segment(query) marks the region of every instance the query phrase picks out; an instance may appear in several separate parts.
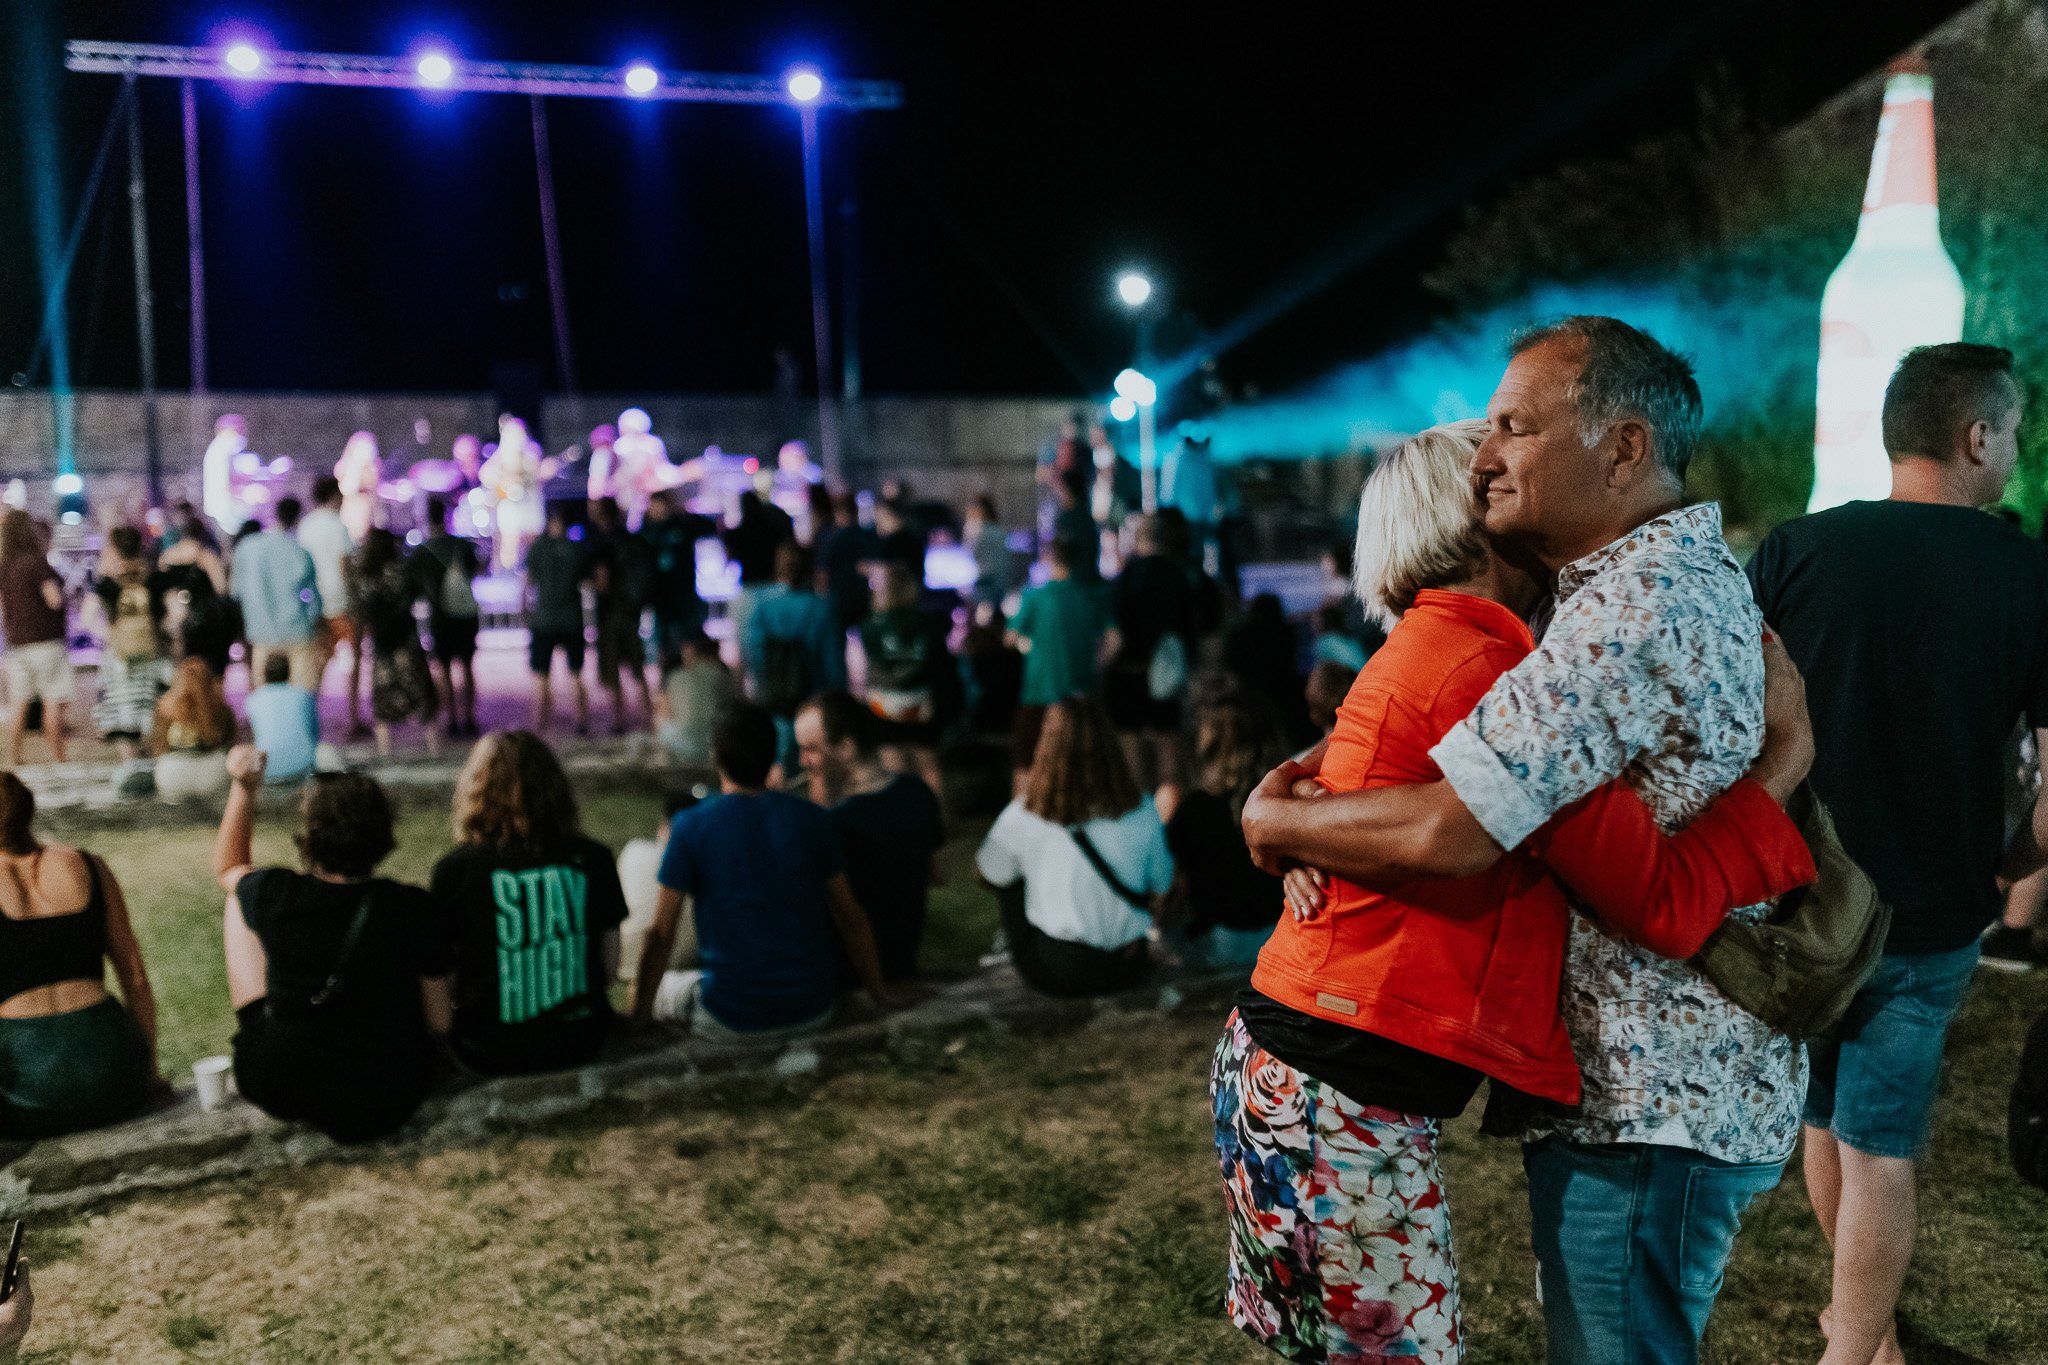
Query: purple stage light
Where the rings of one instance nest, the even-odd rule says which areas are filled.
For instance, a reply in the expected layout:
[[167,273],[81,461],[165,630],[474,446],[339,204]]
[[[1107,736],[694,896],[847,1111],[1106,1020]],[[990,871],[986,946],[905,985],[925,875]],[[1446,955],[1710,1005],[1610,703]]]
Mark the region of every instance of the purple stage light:
[[263,55],[252,45],[245,42],[238,42],[227,48],[221,60],[237,76],[253,76],[264,66]]
[[659,83],[659,76],[654,68],[643,63],[634,65],[626,70],[622,83],[631,94],[643,96],[652,93]]
[[785,87],[792,99],[801,104],[808,104],[817,100],[823,92],[823,80],[815,70],[808,68],[797,68],[789,73],[785,81]]
[[420,83],[431,86],[443,86],[452,79],[454,70],[452,61],[444,54],[437,52],[428,52],[417,59],[414,68]]

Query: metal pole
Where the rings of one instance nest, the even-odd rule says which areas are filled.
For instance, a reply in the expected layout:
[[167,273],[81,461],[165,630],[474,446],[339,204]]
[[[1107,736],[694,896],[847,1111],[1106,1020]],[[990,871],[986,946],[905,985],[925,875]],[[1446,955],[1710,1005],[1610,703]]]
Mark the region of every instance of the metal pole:
[[[842,399],[849,407],[860,398],[863,386],[858,318],[859,284],[858,257],[858,210],[854,179],[849,167],[847,154],[843,151],[837,163],[844,184],[840,200],[841,304],[840,326]],[[842,142],[850,147],[851,136],[849,132]]]
[[1139,404],[1138,418],[1139,426],[1139,453],[1141,477],[1141,509],[1148,514],[1157,510],[1158,477],[1154,421],[1156,405],[1153,401]]
[[827,477],[837,482],[843,477],[837,412],[833,401],[830,362],[830,316],[827,289],[822,195],[821,150],[816,109],[808,104],[800,109],[803,149],[803,163],[820,433],[820,464]]
[[199,134],[194,81],[190,77],[180,81],[184,147],[185,203],[188,230],[189,354],[188,442],[196,453],[203,421],[200,400],[208,388],[205,294],[199,160]]
[[[577,386],[571,343],[547,121],[543,98],[537,94],[529,96],[542,230],[549,289],[556,361],[563,390],[573,401]],[[580,430],[580,410],[572,414]]]
[[129,193],[141,385],[144,404],[145,476],[151,507],[163,506],[160,440],[157,405],[157,372],[154,327],[154,300],[151,279],[138,92],[133,88],[136,77],[131,73],[123,78],[131,86],[128,113]]

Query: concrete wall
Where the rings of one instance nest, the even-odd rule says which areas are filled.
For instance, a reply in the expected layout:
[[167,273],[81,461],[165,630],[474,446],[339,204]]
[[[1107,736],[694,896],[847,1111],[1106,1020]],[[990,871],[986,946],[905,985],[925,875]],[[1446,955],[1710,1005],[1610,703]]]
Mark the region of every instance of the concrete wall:
[[[238,412],[248,419],[251,447],[263,455],[292,455],[298,492],[332,464],[350,433],[364,428],[377,434],[389,468],[395,470],[422,456],[443,457],[458,432],[495,435],[495,401],[486,393],[416,394],[213,393],[194,403],[183,392],[168,392],[157,400],[166,495],[197,496],[199,459],[219,413]],[[1036,452],[1078,402],[1068,398],[880,396],[859,402],[842,420],[847,481],[854,487],[873,487],[886,477],[906,478],[918,495],[958,500],[985,490],[997,495],[1009,518],[1022,521],[1030,504]],[[716,443],[727,451],[767,455],[791,438],[817,443],[817,410],[811,401],[757,395],[587,395],[544,399],[541,428],[550,449],[560,450],[631,404],[644,407],[677,459]],[[77,462],[97,510],[139,505],[144,464],[144,408],[138,393],[88,390],[74,396]],[[54,463],[53,409],[48,393],[37,390],[0,390],[0,480],[25,479],[32,511],[48,511]],[[427,445],[415,444],[415,422],[428,423]]]

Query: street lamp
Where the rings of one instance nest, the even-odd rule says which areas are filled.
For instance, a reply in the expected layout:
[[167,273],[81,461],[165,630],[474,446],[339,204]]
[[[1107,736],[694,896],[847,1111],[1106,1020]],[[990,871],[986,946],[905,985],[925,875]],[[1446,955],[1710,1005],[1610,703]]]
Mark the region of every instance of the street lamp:
[[1158,477],[1155,435],[1155,411],[1158,393],[1156,382],[1135,368],[1126,368],[1116,376],[1112,386],[1117,396],[1111,406],[1111,414],[1119,420],[1128,420],[1128,416],[1119,413],[1119,404],[1127,411],[1135,406],[1139,427],[1139,459],[1141,478],[1141,506],[1146,513],[1156,510]]
[[1116,282],[1118,296],[1125,306],[1134,309],[1142,308],[1151,297],[1153,290],[1152,282],[1147,276],[1132,269],[1119,275]]

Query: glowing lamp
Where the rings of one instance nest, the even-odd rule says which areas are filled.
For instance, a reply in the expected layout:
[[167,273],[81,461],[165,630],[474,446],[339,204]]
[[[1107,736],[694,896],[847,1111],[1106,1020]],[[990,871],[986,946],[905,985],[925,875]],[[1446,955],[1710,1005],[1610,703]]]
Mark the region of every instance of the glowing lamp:
[[1137,415],[1138,405],[1132,398],[1119,394],[1109,403],[1109,412],[1112,418],[1119,422],[1128,422]]
[[1127,367],[1117,375],[1113,383],[1113,389],[1118,396],[1129,400],[1137,406],[1149,406],[1156,402],[1157,390],[1155,382],[1135,369]]
[[654,68],[643,63],[628,68],[624,75],[623,83],[628,92],[642,96],[649,94],[655,90],[659,82],[658,74]]
[[223,55],[223,62],[229,70],[239,76],[252,76],[260,70],[264,63],[262,55],[253,45],[244,42],[231,45]]
[[430,86],[441,86],[447,84],[453,77],[453,64],[446,55],[436,52],[430,52],[420,57],[415,64],[416,75],[421,83]]
[[799,68],[788,75],[785,84],[789,96],[798,103],[805,104],[813,103],[822,95],[824,81],[816,71],[806,68]]
[[1127,271],[1117,278],[1116,287],[1119,298],[1127,306],[1134,309],[1141,307],[1150,299],[1154,288],[1148,277],[1136,271]]
[[60,497],[74,496],[83,492],[83,481],[81,476],[74,472],[65,472],[56,476],[52,483],[53,492]]

